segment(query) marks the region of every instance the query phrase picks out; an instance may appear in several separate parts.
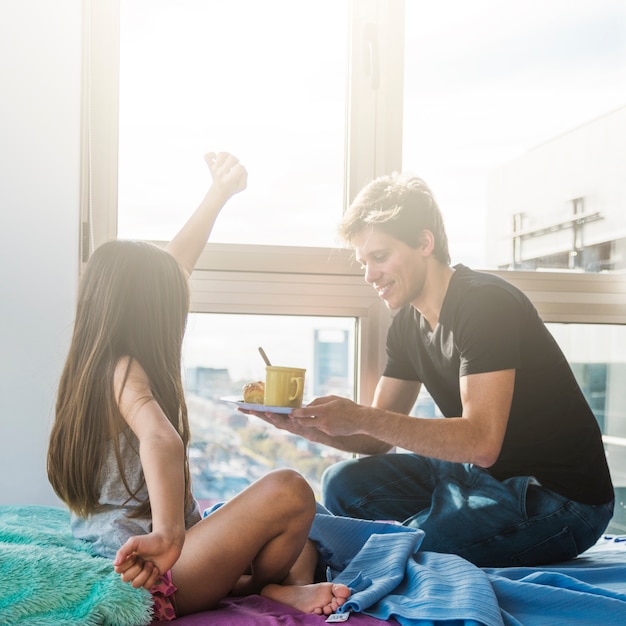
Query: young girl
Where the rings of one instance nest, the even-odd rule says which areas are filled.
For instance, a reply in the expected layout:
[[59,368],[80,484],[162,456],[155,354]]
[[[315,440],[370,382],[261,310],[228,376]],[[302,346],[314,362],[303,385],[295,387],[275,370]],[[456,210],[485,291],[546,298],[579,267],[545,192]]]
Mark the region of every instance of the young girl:
[[203,520],[191,492],[187,453],[190,434],[181,376],[181,350],[189,303],[188,278],[227,199],[246,188],[248,172],[228,152],[205,155],[213,181],[202,203],[165,250],[141,241],[111,241],[96,250],[89,261],[80,288],[73,337],[60,382],[48,454],[48,476],[55,491],[70,509],[73,535],[92,542],[96,552],[114,560],[114,568],[126,582],[149,589],[154,596],[155,618],[168,619],[215,607],[226,595],[260,594],[306,612],[329,615],[344,603],[350,592],[346,586],[312,582],[317,557],[314,545],[306,539],[315,513],[314,493],[297,472],[282,469],[268,474]]

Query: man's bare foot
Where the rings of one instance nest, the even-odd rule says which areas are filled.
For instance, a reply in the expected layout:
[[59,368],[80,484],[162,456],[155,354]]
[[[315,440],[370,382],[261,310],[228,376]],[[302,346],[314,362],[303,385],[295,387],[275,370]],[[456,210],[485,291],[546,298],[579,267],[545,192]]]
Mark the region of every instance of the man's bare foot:
[[350,595],[350,590],[346,585],[327,582],[300,586],[269,584],[263,588],[260,595],[297,609],[305,613],[312,613],[320,615],[329,615],[335,612],[339,606],[343,605]]

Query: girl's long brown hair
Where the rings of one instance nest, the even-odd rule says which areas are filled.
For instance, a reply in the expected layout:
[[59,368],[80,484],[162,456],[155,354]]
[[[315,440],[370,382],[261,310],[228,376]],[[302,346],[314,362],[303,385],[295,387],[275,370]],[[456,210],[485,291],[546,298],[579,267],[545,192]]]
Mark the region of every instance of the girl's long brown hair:
[[[98,506],[100,477],[108,440],[114,441],[120,474],[124,478],[123,463],[119,452],[118,435],[126,426],[114,397],[113,376],[116,365],[122,357],[135,358],[145,371],[150,381],[152,394],[179,434],[187,451],[190,433],[181,372],[181,351],[189,305],[189,289],[183,270],[171,255],[150,243],[120,240],[106,243],[95,251],[88,264],[80,287],[73,336],[58,388],[55,418],[50,436],[47,465],[49,479],[57,495],[79,516],[88,516]],[[138,503],[137,516],[149,515],[150,505],[147,499]],[[185,457],[186,506],[191,498],[188,463]],[[124,480],[130,499],[136,497]]]

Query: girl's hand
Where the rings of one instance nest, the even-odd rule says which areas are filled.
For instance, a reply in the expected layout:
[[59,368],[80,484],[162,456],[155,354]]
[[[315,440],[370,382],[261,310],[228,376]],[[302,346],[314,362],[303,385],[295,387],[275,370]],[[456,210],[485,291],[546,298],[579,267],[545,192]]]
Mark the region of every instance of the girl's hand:
[[176,259],[189,276],[192,272],[208,240],[216,219],[227,201],[235,194],[245,189],[247,185],[247,172],[245,168],[236,157],[227,152],[208,152],[204,157],[212,175],[212,184],[199,206],[172,240],[165,248]]
[[180,536],[169,536],[157,532],[153,532],[148,534],[131,537],[118,551],[113,564],[116,572],[120,574],[123,581],[131,583],[134,588],[143,587],[148,589],[175,564],[181,553],[184,541],[184,533]]
[[[119,565],[114,565],[114,570],[120,575],[122,580],[131,584],[135,588],[143,587],[149,589],[155,584],[161,576],[159,569],[151,562],[147,562],[137,555],[131,554]],[[114,564],[119,561],[117,556]]]
[[236,157],[226,152],[221,152],[217,153],[211,152],[205,155],[205,160],[209,167],[212,177],[214,190],[220,194],[225,200],[245,189],[247,185],[247,172],[245,168]]

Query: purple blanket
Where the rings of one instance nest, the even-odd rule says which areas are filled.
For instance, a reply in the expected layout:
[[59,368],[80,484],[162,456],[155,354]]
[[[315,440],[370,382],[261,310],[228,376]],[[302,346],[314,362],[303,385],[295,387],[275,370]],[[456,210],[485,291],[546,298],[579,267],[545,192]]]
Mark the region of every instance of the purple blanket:
[[[326,617],[310,614],[305,614],[297,610],[260,596],[249,596],[240,598],[229,598],[221,602],[217,609],[195,614],[180,618],[170,623],[177,626],[314,626],[322,626],[325,622]],[[381,626],[385,624],[399,624],[393,619],[387,622],[362,614],[352,614],[348,622],[352,626]],[[166,622],[157,622],[162,625]]]

